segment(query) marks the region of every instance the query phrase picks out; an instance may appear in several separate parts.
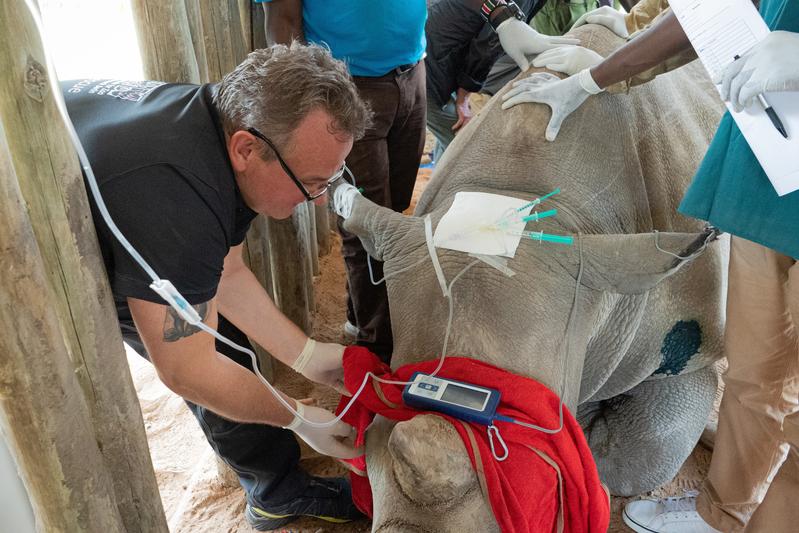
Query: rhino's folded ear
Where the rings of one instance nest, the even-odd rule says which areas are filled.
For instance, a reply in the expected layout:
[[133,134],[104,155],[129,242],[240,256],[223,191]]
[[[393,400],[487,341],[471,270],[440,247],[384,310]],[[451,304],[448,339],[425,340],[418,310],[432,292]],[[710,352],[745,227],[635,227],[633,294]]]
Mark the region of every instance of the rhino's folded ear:
[[[585,235],[575,240],[573,257],[578,255],[582,246],[582,259],[583,265],[582,284],[593,289],[622,294],[639,294],[647,291],[689,263],[704,251],[711,241],[715,240],[719,233],[717,229],[708,227],[703,233],[671,233],[659,232],[636,234],[602,235]],[[574,270],[577,265],[572,264],[570,270]]]

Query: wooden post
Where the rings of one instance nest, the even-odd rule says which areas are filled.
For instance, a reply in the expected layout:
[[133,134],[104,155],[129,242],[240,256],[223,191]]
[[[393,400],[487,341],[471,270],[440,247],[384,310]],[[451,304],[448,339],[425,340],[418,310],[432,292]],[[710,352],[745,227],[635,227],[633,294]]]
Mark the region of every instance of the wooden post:
[[312,203],[307,203],[306,207],[308,214],[308,227],[309,233],[308,237],[309,247],[309,255],[311,272],[313,276],[318,276],[320,272],[319,265],[319,250],[317,238],[317,234],[315,205]]
[[269,219],[270,262],[273,277],[275,302],[284,314],[306,333],[310,334],[312,328],[311,313],[312,291],[311,275],[309,265],[308,221],[306,204],[300,204],[290,219],[283,220]]
[[251,1],[251,15],[250,20],[252,35],[251,51],[268,47],[266,36],[265,27],[266,18],[264,8],[265,4],[257,4]]
[[322,206],[315,205],[314,208],[314,213],[316,220],[316,234],[318,249],[318,253],[320,257],[328,254],[331,249],[331,233],[330,222],[328,214],[329,209],[326,205]]
[[50,289],[43,267],[44,259],[40,253],[11,161],[3,128],[0,124],[0,241],[4,251],[0,256],[0,290],[4,300],[0,308],[0,398],[2,405],[0,425],[7,438],[27,491],[41,531],[122,532],[124,528],[114,496],[113,483],[96,443],[90,413],[74,371],[69,350],[63,339],[57,309],[52,303],[58,298]]
[[[127,364],[114,305],[98,246],[81,173],[75,154],[53,100],[39,36],[22,0],[3,1],[0,25],[0,120],[6,133],[9,157],[3,172],[3,182],[12,182],[24,200],[2,207],[3,216],[29,219],[39,256],[26,256],[18,261],[39,261],[44,281],[38,296],[58,320],[57,332],[72,363],[72,374],[81,388],[72,388],[69,382],[57,382],[62,395],[80,396],[88,407],[90,418],[89,426],[78,422],[62,436],[66,439],[89,438],[102,455],[99,464],[93,461],[89,445],[76,451],[87,458],[76,463],[86,470],[98,469],[97,477],[107,470],[112,485],[105,487],[99,480],[96,488],[114,502],[126,531],[167,532],[166,524],[149,454],[140,409]],[[5,320],[14,345],[4,352],[10,354],[9,365],[14,365],[12,349],[30,352],[24,364],[38,368],[27,370],[32,375],[18,385],[20,392],[27,390],[52,400],[72,405],[77,398],[54,397],[37,387],[47,387],[47,379],[33,375],[40,368],[48,373],[47,364],[61,364],[47,350],[59,348],[57,340],[46,338],[48,349],[42,347],[34,325],[26,328],[24,319],[45,321],[42,313],[19,318],[17,327]],[[5,311],[23,315],[30,293],[24,292],[17,301],[2,305]],[[2,253],[4,261],[17,263],[14,254]],[[14,246],[3,244],[4,250],[15,250]],[[83,489],[69,485],[65,487],[79,492]],[[17,276],[28,268],[17,267]],[[15,418],[14,424],[22,423],[23,418]],[[42,357],[38,365],[35,353]],[[60,416],[66,416],[60,406]]]
[[239,11],[238,0],[186,0],[197,4],[199,15],[199,26],[192,25],[190,29],[192,33],[199,33],[205,50],[207,77],[201,81],[205,83],[220,81],[224,75],[233,70],[246,56],[248,51],[245,47],[245,41],[243,36],[241,19]]
[[145,78],[153,80],[194,83],[200,83],[201,79],[194,47],[188,25],[188,17],[184,0],[131,0],[132,7],[144,72]]
[[238,0],[238,8],[242,31],[244,45],[244,49],[248,52],[254,50],[253,43],[252,11],[254,4],[253,0]]
[[[245,262],[272,298],[274,292],[270,261],[270,256],[267,218],[260,214],[253,221],[247,235],[244,250]],[[264,377],[271,382],[274,375],[274,363],[270,354],[259,345],[253,342],[259,365],[260,370]]]

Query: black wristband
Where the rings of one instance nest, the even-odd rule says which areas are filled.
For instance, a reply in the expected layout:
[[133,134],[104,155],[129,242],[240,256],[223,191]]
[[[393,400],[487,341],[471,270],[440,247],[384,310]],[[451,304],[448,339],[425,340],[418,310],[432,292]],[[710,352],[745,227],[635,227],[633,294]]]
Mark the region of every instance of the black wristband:
[[505,9],[499,10],[493,18],[489,19],[489,23],[495,32],[500,24],[514,17],[510,10],[511,9]]
[[[481,15],[492,27],[496,31],[500,24],[511,18],[515,18],[519,20],[524,20],[525,14],[513,0],[485,0],[481,7]],[[502,7],[505,9],[498,9]],[[494,15],[495,10],[496,14]]]

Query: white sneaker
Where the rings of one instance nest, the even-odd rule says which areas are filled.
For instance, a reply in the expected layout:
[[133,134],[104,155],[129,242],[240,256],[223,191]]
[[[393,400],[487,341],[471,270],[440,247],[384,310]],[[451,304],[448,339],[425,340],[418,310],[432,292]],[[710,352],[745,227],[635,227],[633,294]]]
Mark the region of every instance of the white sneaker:
[[683,497],[674,497],[655,500],[648,499],[633,501],[627,504],[623,511],[623,519],[626,525],[638,533],[721,533],[706,523],[696,510],[696,500],[698,493],[694,491],[687,491]]
[[353,324],[349,321],[346,321],[344,325],[343,324],[343,329],[344,335],[352,339],[356,339],[359,335],[359,331],[358,327]]

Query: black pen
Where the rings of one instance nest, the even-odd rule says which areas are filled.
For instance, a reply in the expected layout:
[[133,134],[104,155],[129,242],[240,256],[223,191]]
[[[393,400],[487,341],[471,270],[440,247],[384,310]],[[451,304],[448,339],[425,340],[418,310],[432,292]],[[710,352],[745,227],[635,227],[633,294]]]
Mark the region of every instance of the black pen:
[[[788,139],[788,134],[782,122],[774,109],[767,101],[762,93],[759,93],[756,97],[770,120],[779,133],[786,139]],[[735,55],[733,60],[738,60],[741,56]]]
[[763,94],[758,94],[757,97],[764,110],[774,126],[783,137],[787,139],[788,135],[786,130],[782,122],[773,107],[768,103]]

